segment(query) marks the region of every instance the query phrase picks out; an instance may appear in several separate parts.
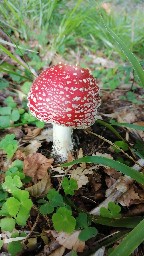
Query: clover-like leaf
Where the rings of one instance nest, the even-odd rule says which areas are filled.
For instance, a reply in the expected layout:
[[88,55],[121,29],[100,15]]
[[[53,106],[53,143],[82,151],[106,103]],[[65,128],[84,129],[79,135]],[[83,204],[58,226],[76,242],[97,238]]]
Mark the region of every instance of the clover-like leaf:
[[74,195],[74,191],[78,189],[77,181],[76,180],[71,178],[71,179],[66,178],[68,177],[64,177],[62,181],[62,186],[64,190],[65,194]]
[[22,185],[22,183],[19,176],[15,175],[17,176],[11,177],[12,176],[7,176],[5,177],[5,181],[2,185],[3,189],[9,192],[10,193],[14,193],[12,192],[16,190],[16,189],[21,187]]
[[63,231],[67,233],[72,233],[74,231],[76,224],[76,220],[72,215],[72,211],[67,209],[68,208],[62,207],[60,207],[57,211],[57,212],[53,214],[52,219],[53,224],[56,231],[57,230],[59,232]]
[[9,197],[11,198],[8,198],[6,202],[5,202],[7,210],[10,216],[15,217],[17,214],[19,210],[20,206],[20,202],[16,199],[13,197]]
[[25,226],[27,221],[27,218],[28,220],[30,213],[29,215],[29,210],[22,206],[21,206],[19,211],[16,217],[16,222],[18,225]]
[[54,208],[52,204],[48,202],[46,203],[42,205],[41,205],[39,209],[41,214],[46,215],[52,213],[54,210]]
[[78,217],[76,218],[77,224],[77,228],[87,228],[89,223],[88,222],[88,218],[86,213],[79,213]]
[[83,229],[79,235],[79,239],[82,241],[86,241],[91,238],[96,236],[98,232],[96,228],[94,227],[88,227],[84,229]]
[[21,242],[19,241],[15,241],[8,244],[8,252],[9,252],[11,256],[14,256],[19,255],[20,251],[21,252],[23,247]]
[[9,159],[10,158],[14,155],[14,154],[16,151],[18,147],[18,143],[17,140],[13,139],[15,138],[15,135],[13,134],[9,134],[5,136],[0,142],[0,148],[5,151]]
[[113,218],[119,218],[121,217],[120,210],[121,212],[121,207],[113,202],[109,202],[108,207],[108,209],[104,207],[101,207],[100,210],[100,214],[102,217]]
[[54,207],[63,206],[64,205],[63,198],[59,193],[59,192],[54,189],[50,189],[47,195],[47,197],[49,200],[50,204]]
[[4,217],[6,218],[2,218],[0,221],[0,226],[2,230],[12,232],[15,227],[15,220],[11,217]]

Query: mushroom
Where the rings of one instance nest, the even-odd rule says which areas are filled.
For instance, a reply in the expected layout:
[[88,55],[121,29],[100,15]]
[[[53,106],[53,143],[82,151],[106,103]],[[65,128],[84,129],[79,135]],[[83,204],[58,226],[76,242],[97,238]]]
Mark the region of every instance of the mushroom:
[[95,79],[90,73],[88,69],[78,67],[61,63],[52,67],[48,68],[39,75],[36,79],[32,85],[31,89],[28,96],[28,106],[32,114],[37,118],[42,121],[53,124],[53,154],[59,156],[62,161],[66,160],[69,152],[73,149],[72,134],[73,128],[85,128],[91,126],[95,122],[97,113],[97,109],[100,104],[99,88]]

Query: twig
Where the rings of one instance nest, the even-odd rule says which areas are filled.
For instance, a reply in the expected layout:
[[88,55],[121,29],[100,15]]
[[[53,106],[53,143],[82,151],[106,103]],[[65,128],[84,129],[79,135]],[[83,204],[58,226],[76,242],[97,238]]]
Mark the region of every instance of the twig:
[[91,134],[101,139],[109,144],[119,150],[126,156],[135,163],[136,163],[135,159],[127,154],[127,153],[118,146],[113,143],[102,136],[88,130],[86,130],[86,134],[87,133]]
[[25,238],[23,242],[26,242],[29,238],[33,232],[38,222],[39,218],[39,212],[36,219],[36,220],[29,233]]
[[[90,214],[97,215],[101,214],[100,213],[100,208],[103,207],[107,207],[109,202],[114,202],[118,200],[118,198],[120,198],[129,188],[130,184],[132,184],[133,180],[133,179],[127,176],[122,176],[106,191],[106,195],[107,197],[99,206],[95,208],[91,211],[90,210]],[[144,159],[139,159],[138,161],[132,168],[136,170],[136,171],[140,171],[144,165]]]

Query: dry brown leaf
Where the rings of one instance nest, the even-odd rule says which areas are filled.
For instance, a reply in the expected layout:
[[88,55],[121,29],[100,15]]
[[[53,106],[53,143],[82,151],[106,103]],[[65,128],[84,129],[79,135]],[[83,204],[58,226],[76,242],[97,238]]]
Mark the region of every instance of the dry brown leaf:
[[23,152],[27,155],[32,154],[37,152],[38,148],[42,147],[41,146],[41,143],[40,142],[36,140],[34,140],[30,141],[30,144],[23,149]]
[[84,185],[86,185],[89,181],[87,176],[86,175],[94,173],[92,172],[94,171],[87,169],[83,170],[83,168],[81,167],[77,167],[76,169],[72,170],[71,177],[72,178],[76,180],[78,185],[78,188],[80,188]]
[[24,160],[24,171],[23,169],[25,175],[32,177],[33,181],[36,182],[36,181],[42,179],[46,174],[49,167],[50,169],[52,162],[53,164],[54,159],[48,159],[43,155],[40,153],[35,153],[28,155]]
[[97,151],[95,155],[94,153],[93,156],[100,156],[105,157],[111,159],[113,159],[112,155],[110,154],[98,152]]
[[104,172],[111,177],[115,178],[113,179],[118,179],[122,174],[116,171],[115,169],[111,168],[104,168]]
[[83,251],[85,247],[85,242],[79,240],[78,237],[81,231],[76,231],[71,234],[67,234],[63,232],[59,233],[58,233],[55,231],[51,231],[51,233],[56,240],[56,241],[60,243],[59,244],[64,246],[66,248],[70,250],[72,249],[77,252],[83,252]]
[[27,141],[28,139],[28,141],[34,138],[39,135],[42,129],[41,128],[37,128],[31,129],[29,126],[27,129],[26,127],[27,133],[28,134],[23,137],[23,141]]
[[[83,153],[83,149],[81,147],[78,152],[78,159],[83,157],[84,156]],[[82,163],[80,163],[81,168],[85,169],[86,167],[86,163],[84,162]]]
[[50,254],[48,255],[51,256],[60,256],[64,255],[65,249],[65,247],[64,246],[60,246],[60,247]]
[[44,178],[34,185],[30,187],[26,188],[26,189],[30,194],[31,196],[36,197],[45,196],[52,187],[50,176],[47,173]]
[[22,152],[22,148],[21,148],[17,150],[15,154],[15,159],[18,159],[23,161],[24,160],[26,156],[25,153]]
[[135,192],[133,185],[126,193],[124,193],[122,197],[119,197],[121,198],[117,201],[123,206],[127,206],[127,207],[131,205],[132,205],[135,200],[140,200],[139,194]]

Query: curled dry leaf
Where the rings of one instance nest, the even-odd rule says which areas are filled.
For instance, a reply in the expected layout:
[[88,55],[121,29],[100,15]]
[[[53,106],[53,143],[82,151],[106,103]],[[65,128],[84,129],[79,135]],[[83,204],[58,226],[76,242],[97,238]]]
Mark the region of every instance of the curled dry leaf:
[[30,194],[30,195],[34,197],[38,197],[45,196],[52,187],[50,176],[47,174],[46,174],[43,179],[34,185],[30,187],[26,188],[26,189]]
[[47,172],[48,168],[50,168],[54,160],[52,159],[48,159],[43,155],[40,153],[35,153],[28,155],[24,160],[24,170],[23,170],[26,175],[32,177],[33,181],[36,182],[36,181],[41,179],[44,178]]
[[77,252],[83,252],[83,251],[85,247],[85,242],[79,240],[78,237],[81,231],[76,231],[71,234],[67,234],[63,232],[57,233],[59,232],[53,231],[51,231],[51,233],[56,240],[61,245],[70,250],[72,250],[72,249]]
[[144,196],[142,201],[142,199],[139,195],[135,190],[133,186],[127,191],[127,192],[122,195],[118,201],[122,206],[126,206],[128,207],[133,204],[139,203],[143,201],[144,201]]
[[78,167],[74,170],[72,170],[71,177],[72,178],[76,180],[78,185],[78,188],[80,188],[84,185],[86,185],[89,181],[87,176],[86,175],[94,173],[92,172],[94,171],[87,169],[83,170],[83,169],[82,167]]
[[31,140],[29,145],[24,148],[23,152],[27,155],[32,154],[37,152],[38,148],[42,147],[41,146],[41,143],[39,141],[35,140]]
[[60,246],[60,247],[50,254],[50,256],[60,256],[64,255],[65,249],[65,247],[64,246]]
[[41,130],[41,128],[36,128],[32,129],[29,127],[30,128],[26,128],[27,136],[26,134],[23,138],[23,141],[28,141],[36,137],[40,134]]

